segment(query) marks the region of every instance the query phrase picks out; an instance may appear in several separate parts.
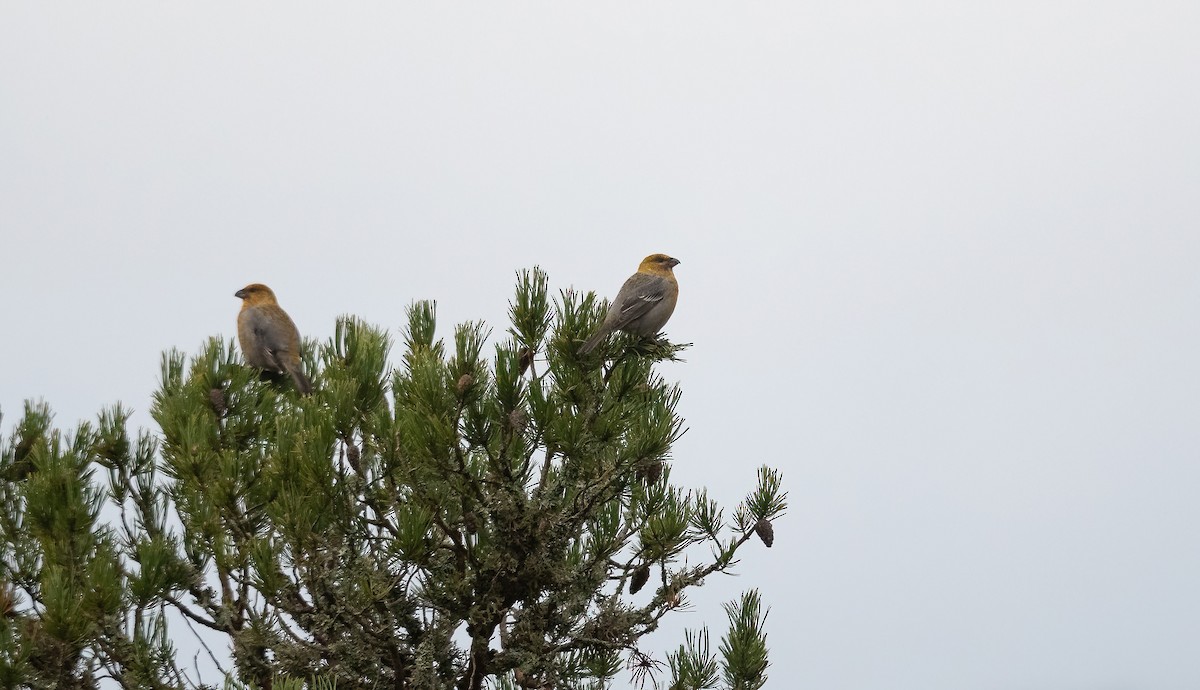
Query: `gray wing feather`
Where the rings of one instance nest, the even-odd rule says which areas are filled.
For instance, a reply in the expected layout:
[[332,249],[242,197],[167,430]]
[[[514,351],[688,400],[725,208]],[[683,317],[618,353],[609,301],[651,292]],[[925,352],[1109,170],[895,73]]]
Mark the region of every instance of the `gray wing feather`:
[[277,354],[288,349],[286,335],[279,326],[279,324],[271,320],[266,313],[259,309],[251,309],[247,314],[249,325],[258,338],[258,342],[263,352],[264,357],[272,361],[278,371],[284,371],[283,358]]
[[666,297],[667,281],[661,277],[636,272],[624,284],[618,294],[618,298],[610,308],[608,323],[613,329],[620,329],[643,316]]

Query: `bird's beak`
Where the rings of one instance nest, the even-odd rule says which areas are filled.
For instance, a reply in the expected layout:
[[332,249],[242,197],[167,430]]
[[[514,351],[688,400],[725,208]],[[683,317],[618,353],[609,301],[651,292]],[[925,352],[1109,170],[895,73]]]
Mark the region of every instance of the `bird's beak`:
[[234,293],[234,296],[241,299],[245,299],[246,297],[246,293],[244,289],[241,289]]
[[680,264],[680,260],[674,258],[670,258],[668,264],[669,262],[670,267],[672,268]]

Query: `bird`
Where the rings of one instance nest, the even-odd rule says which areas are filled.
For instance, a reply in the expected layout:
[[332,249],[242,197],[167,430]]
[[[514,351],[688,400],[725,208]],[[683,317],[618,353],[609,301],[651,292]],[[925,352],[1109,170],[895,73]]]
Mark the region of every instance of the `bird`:
[[272,290],[262,283],[251,283],[233,294],[243,300],[237,321],[239,342],[244,356],[249,365],[275,374],[287,373],[292,377],[300,394],[310,395],[313,387],[303,372],[300,354],[300,336],[296,325],[287,313],[280,307]]
[[617,330],[644,337],[656,335],[668,321],[676,306],[679,288],[672,269],[681,263],[678,259],[659,253],[650,255],[641,261],[637,271],[627,279],[612,302],[602,324],[581,347],[579,352],[586,355],[594,349],[611,333]]

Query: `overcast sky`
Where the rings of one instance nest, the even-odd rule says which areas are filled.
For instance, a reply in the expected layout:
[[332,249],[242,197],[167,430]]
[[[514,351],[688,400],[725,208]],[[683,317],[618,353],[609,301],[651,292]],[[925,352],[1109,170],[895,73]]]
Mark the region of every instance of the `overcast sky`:
[[709,490],[731,509],[751,486],[760,463],[781,468],[792,502],[771,550],[749,543],[736,578],[716,577],[651,645],[674,647],[681,627],[723,623],[720,603],[758,586],[771,607],[772,688],[1089,689],[1200,688],[1200,4],[1190,0],[945,2],[287,3],[0,3],[0,410],[7,435],[27,398],[45,398],[67,428],[120,400],[144,427],[163,349],[197,350],[209,335],[233,336],[240,286],[267,282],[307,337],[328,339],[337,315],[351,313],[398,333],[409,301],[437,299],[443,336],[459,321],[484,318],[501,332],[516,270],[540,264],[553,284],[612,295],[646,253],[675,255],[682,294],[668,336],[696,346],[663,374],[681,383],[688,433],[676,447],[675,480]]

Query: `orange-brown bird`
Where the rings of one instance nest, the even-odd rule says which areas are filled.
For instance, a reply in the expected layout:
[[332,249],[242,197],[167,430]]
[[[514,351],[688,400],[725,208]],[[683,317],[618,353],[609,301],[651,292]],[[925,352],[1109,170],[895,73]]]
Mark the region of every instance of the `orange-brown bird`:
[[243,300],[238,317],[238,337],[244,357],[251,366],[276,374],[289,373],[300,392],[305,395],[311,394],[311,384],[303,372],[300,354],[300,337],[297,327],[287,313],[280,307],[272,290],[264,284],[253,283],[235,292],[234,296]]
[[581,354],[589,353],[612,332],[618,330],[644,337],[655,336],[668,321],[676,305],[679,291],[678,284],[672,270],[681,261],[664,254],[653,254],[643,259],[635,273],[627,279],[612,302],[603,323],[579,350]]

